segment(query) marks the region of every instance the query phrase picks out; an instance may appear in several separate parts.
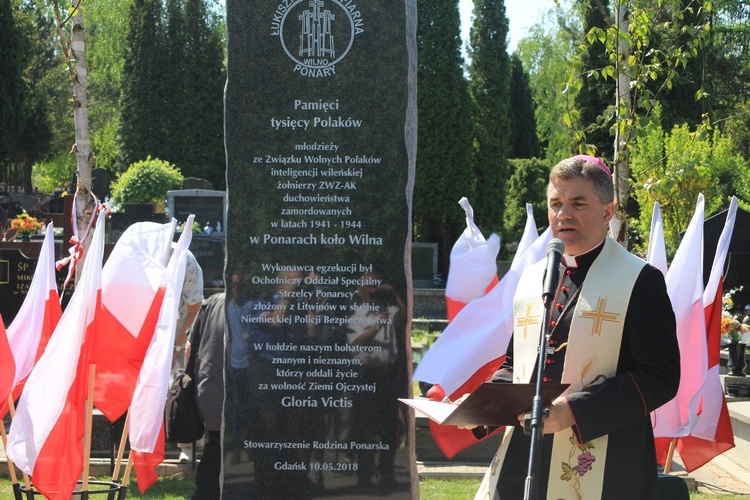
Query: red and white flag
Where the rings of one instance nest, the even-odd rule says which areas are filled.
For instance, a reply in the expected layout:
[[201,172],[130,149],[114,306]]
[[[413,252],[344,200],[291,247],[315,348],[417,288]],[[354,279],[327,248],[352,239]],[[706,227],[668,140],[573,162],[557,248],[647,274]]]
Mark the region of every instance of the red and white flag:
[[495,364],[505,353],[513,328],[513,298],[521,275],[527,267],[545,256],[546,243],[551,239],[549,229],[540,237],[533,231],[526,231],[509,270],[495,287],[487,294],[470,302],[447,326],[438,339],[425,354],[415,371],[413,379],[441,385],[447,394],[451,395],[473,377],[477,370],[489,363]]
[[[547,244],[550,238],[549,228],[542,236],[538,236],[530,205],[527,209],[528,218],[525,232],[510,268],[497,285],[485,295],[470,302],[450,323],[419,364],[414,374],[414,379],[432,383],[441,388],[441,393],[455,399],[473,391],[482,383],[489,379],[502,363],[513,329],[513,300],[519,279],[525,268],[544,257]],[[430,421],[433,439],[449,459],[465,448],[478,442],[470,431],[447,426],[439,426]]]
[[[719,374],[721,338],[721,327],[723,284],[723,273],[736,219],[737,205],[737,198],[733,196],[726,218],[725,224],[719,239],[709,278],[702,297],[706,319],[707,351],[708,360],[706,377],[700,392],[701,401],[698,411],[698,419],[689,436],[678,438],[676,447],[686,471],[690,472],[704,465],[716,456],[734,447],[734,435]],[[666,460],[669,439],[657,440],[657,455],[662,463]]]
[[102,271],[102,306],[96,317],[100,333],[92,347],[92,360],[97,363],[95,386],[95,405],[112,423],[124,414],[130,405],[139,372],[156,327],[168,277],[166,264],[169,257],[171,243],[176,226],[176,221],[165,224],[142,222],[131,225],[119,238]]
[[487,241],[474,221],[473,208],[464,196],[458,203],[464,209],[466,216],[466,228],[453,246],[450,255],[450,267],[445,290],[447,315],[450,322],[466,304],[486,293],[498,283],[496,260],[500,245],[500,237],[493,233]]
[[83,440],[86,417],[85,404],[89,382],[89,343],[95,332],[95,314],[99,303],[105,227],[103,210],[98,216],[96,227],[79,282],[44,352],[29,376],[21,396],[8,436],[7,456],[24,472],[32,476],[34,487],[46,497],[53,500],[69,500],[83,469]]
[[691,431],[697,420],[701,401],[700,394],[707,372],[707,348],[705,320],[703,302],[703,241],[704,197],[700,193],[695,212],[666,276],[667,289],[675,314],[681,362],[681,373],[679,389],[675,398],[651,413],[655,437],[673,438],[687,436]]
[[8,339],[5,327],[2,321],[2,316],[0,316],[0,395],[4,394],[5,400],[12,389],[15,370],[15,362]]
[[651,265],[657,268],[666,276],[668,268],[663,223],[659,202],[655,202],[653,209],[652,218],[649,236],[649,241],[646,261]]
[[157,480],[156,467],[164,460],[164,411],[169,388],[169,383],[179,303],[184,279],[188,248],[191,242],[194,215],[190,215],[167,267],[167,274],[169,281],[166,285],[166,294],[161,308],[155,333],[152,338],[138,377],[131,405],[129,439],[134,455],[134,462],[139,489],[142,493]]
[[62,314],[55,277],[54,232],[53,224],[49,223],[46,227],[44,240],[41,248],[33,278],[23,303],[7,331],[7,338],[12,354],[11,358],[1,360],[2,365],[13,363],[13,375],[10,387],[6,387],[0,384],[0,419],[8,412],[8,395],[12,394],[15,401],[20,394],[24,383],[36,362],[41,356]]

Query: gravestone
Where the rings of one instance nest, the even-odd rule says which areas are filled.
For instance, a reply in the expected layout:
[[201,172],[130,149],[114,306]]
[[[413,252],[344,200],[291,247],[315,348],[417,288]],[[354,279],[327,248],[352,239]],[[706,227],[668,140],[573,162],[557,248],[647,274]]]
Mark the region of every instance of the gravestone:
[[223,498],[416,498],[417,486],[412,415],[396,398],[410,396],[410,352],[407,327],[411,305],[410,220],[416,137],[416,1],[388,0],[358,3],[351,0],[276,0],[268,2],[227,1],[228,79],[225,99],[228,198],[226,279],[237,284],[228,288],[229,362],[226,371],[223,456]]
[[213,186],[211,182],[205,179],[193,177],[184,177],[183,182],[182,189],[198,189],[213,190]]
[[0,294],[3,298],[0,308],[0,313],[5,324],[8,325],[12,322],[21,306],[30,286],[36,266],[36,259],[28,258],[20,249],[6,248],[0,248]]
[[413,286],[416,288],[428,288],[433,286],[433,282],[438,270],[438,245],[435,243],[428,243],[416,242],[412,244],[412,260]]
[[225,239],[220,236],[194,234],[190,246],[190,250],[195,257],[203,272],[204,287],[208,289],[219,289],[224,287],[223,277],[225,257]]
[[225,209],[226,191],[199,189],[183,189],[181,190],[171,190],[167,192],[167,210],[170,217],[174,217],[181,223],[185,221],[189,215],[194,214],[196,223],[202,228],[206,226],[211,227],[211,235],[215,232],[222,233],[226,226]]
[[[0,298],[0,314],[4,323],[7,327],[15,318],[27,294],[36,270],[38,255],[42,242],[37,243],[7,243],[0,245]],[[58,287],[58,292],[62,291],[67,272],[67,267],[55,272],[55,277]],[[63,292],[62,305],[66,306],[74,290],[74,283],[70,282]]]

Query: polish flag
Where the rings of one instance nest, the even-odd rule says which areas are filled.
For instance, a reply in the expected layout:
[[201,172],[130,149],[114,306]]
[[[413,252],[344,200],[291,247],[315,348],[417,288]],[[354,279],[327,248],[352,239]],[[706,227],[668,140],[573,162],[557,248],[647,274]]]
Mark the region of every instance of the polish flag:
[[8,359],[2,359],[2,366],[7,369],[6,363],[12,363],[13,373],[8,388],[0,383],[0,419],[8,412],[8,395],[12,394],[14,402],[19,397],[25,381],[34,365],[41,356],[62,313],[55,277],[54,228],[52,222],[46,226],[45,235],[29,290],[16,316],[7,329],[7,338],[12,356]]
[[119,238],[102,271],[102,306],[97,316],[97,323],[100,327],[100,334],[92,348],[92,358],[97,363],[94,404],[112,423],[125,413],[130,405],[139,372],[156,327],[168,277],[166,265],[176,224],[174,220],[170,223],[160,224],[149,222],[141,222],[131,225]]
[[450,256],[450,268],[445,290],[447,315],[450,322],[466,304],[485,294],[498,283],[496,260],[500,245],[500,237],[493,233],[487,241],[474,221],[473,208],[464,196],[458,203],[465,210],[467,226],[452,248]]
[[[517,252],[509,270],[495,287],[485,295],[470,302],[448,325],[437,341],[427,352],[414,373],[414,379],[435,384],[437,391],[427,395],[439,399],[438,392],[448,396],[452,401],[472,391],[489,379],[502,363],[513,331],[513,300],[520,276],[527,267],[545,257],[546,247],[551,235],[549,228],[542,236],[538,236],[531,206],[527,205],[527,224]],[[449,459],[460,451],[478,442],[470,431],[447,426],[439,426],[430,421],[434,441]]]
[[29,376],[22,393],[8,436],[7,456],[24,472],[32,476],[34,487],[49,500],[69,500],[83,469],[83,443],[86,414],[85,402],[89,383],[89,347],[91,338],[96,335],[94,318],[100,298],[101,272],[104,244],[104,211],[98,214],[96,227],[79,282],[44,352]]
[[[737,198],[733,196],[726,218],[725,224],[719,239],[710,274],[703,296],[706,323],[708,366],[706,377],[700,393],[701,398],[698,419],[690,435],[678,438],[676,448],[686,471],[691,472],[704,465],[715,457],[734,447],[734,435],[719,374],[720,356],[722,303],[723,289],[723,273],[736,219]],[[657,455],[663,464],[665,460],[670,439],[657,439]]]
[[700,392],[707,374],[707,348],[705,318],[703,303],[703,243],[704,197],[700,193],[694,215],[682,240],[666,276],[667,291],[671,300],[676,319],[678,340],[681,360],[681,373],[680,384],[676,397],[652,413],[652,420],[655,438],[683,437],[689,435],[697,420],[701,401]]
[[164,419],[165,405],[169,389],[169,383],[179,303],[184,279],[188,248],[191,242],[194,215],[190,215],[167,266],[167,275],[170,279],[166,285],[166,294],[159,314],[158,321],[139,374],[131,405],[129,439],[134,455],[134,462],[139,489],[143,494],[158,478],[155,468],[164,460]]
[[4,397],[7,401],[7,395],[10,394],[13,383],[15,371],[15,363],[4,324],[0,315],[0,395],[4,395]]
[[649,264],[658,269],[666,276],[668,268],[667,263],[667,258],[663,222],[659,203],[655,201],[652,215],[652,219],[649,236],[649,241],[646,260]]

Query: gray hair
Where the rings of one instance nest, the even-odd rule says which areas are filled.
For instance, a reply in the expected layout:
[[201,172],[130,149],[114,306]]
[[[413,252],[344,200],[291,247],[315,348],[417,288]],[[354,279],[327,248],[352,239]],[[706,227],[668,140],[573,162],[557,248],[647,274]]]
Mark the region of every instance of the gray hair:
[[574,157],[563,160],[553,167],[548,178],[550,183],[559,179],[564,179],[566,180],[578,177],[582,177],[592,180],[594,185],[595,191],[601,202],[605,204],[614,202],[614,188],[611,176],[598,164],[579,158]]

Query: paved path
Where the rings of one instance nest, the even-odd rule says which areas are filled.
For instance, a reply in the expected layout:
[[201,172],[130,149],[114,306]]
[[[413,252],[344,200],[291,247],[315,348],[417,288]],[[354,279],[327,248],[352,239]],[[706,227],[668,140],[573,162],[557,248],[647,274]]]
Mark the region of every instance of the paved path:
[[[688,474],[679,462],[679,458],[676,459],[672,474],[685,479],[690,489],[709,494],[739,494],[750,495],[750,474],[737,468],[734,463],[720,456],[716,458],[701,468]],[[486,468],[475,464],[431,463],[418,463],[418,471],[420,477],[459,478],[471,478],[482,479]],[[726,467],[734,472],[728,472],[722,467]]]

